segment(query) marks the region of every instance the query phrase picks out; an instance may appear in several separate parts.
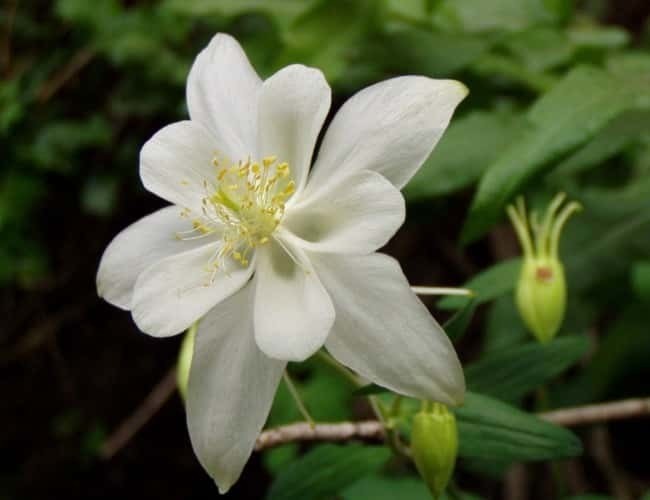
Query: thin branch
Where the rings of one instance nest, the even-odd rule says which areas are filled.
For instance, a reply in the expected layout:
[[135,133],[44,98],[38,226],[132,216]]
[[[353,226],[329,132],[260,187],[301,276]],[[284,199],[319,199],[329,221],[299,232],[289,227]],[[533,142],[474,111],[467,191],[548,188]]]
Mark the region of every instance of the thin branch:
[[97,53],[95,49],[90,47],[86,47],[79,50],[60,71],[53,75],[51,78],[44,82],[39,91],[37,98],[42,104],[50,99],[70,80],[89,63],[90,63]]
[[[377,420],[355,422],[323,423],[312,426],[309,422],[301,422],[264,430],[257,439],[255,449],[259,451],[291,442],[311,441],[334,442],[342,442],[355,439],[371,441],[378,441],[385,438],[384,424]],[[567,427],[605,422],[622,419],[650,416],[650,398],[632,399],[600,404],[557,410],[538,414],[539,418]],[[158,411],[173,394],[176,387],[175,368],[172,368],[129,417],[124,420],[105,442],[100,451],[100,456],[105,459],[109,459],[119,452]]]
[[546,412],[540,415],[540,417],[556,424],[568,427],[598,423],[631,418],[650,416],[650,398],[640,398],[638,399],[630,399],[605,403],[563,409]]
[[384,435],[383,425],[379,421],[371,420],[372,421],[344,422],[332,424],[318,424],[313,427],[308,422],[300,422],[266,430],[257,438],[255,449],[259,451],[286,443],[298,441],[319,441],[338,442],[356,439],[375,441],[383,439]]
[[[345,441],[353,439],[370,440],[378,440],[384,436],[383,425],[378,421],[365,421],[360,423],[346,422],[331,424],[317,424],[313,429],[306,423],[296,423],[263,431],[258,438],[256,445],[256,450],[261,450],[290,442],[301,441]],[[621,419],[650,416],[650,398],[645,399],[634,399],[558,410],[537,414],[540,418],[559,425],[570,427],[574,426],[606,422]]]
[[151,391],[143,401],[130,416],[125,419],[103,444],[99,453],[100,457],[106,460],[110,459],[126,445],[139,431],[162,407],[170,398],[176,389],[176,370],[173,366]]

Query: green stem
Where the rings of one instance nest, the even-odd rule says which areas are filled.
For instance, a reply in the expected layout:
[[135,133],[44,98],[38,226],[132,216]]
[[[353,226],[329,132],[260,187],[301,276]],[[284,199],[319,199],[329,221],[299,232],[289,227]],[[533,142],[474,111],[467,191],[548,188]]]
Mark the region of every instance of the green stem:
[[[320,349],[316,354],[320,359],[336,370],[347,379],[356,387],[361,387],[364,385],[360,378],[343,366],[337,362],[334,358],[324,351]],[[377,399],[375,396],[369,395],[368,397],[369,403],[373,412],[379,421],[386,427],[386,421]]]
[[303,402],[296,387],[288,374],[289,373],[285,370],[283,374],[283,379],[286,384],[288,389],[298,408],[304,419],[309,423],[312,428],[315,426],[315,422]]
[[316,356],[331,367],[357,387],[361,387],[364,385],[360,378],[336,361],[333,357],[323,350],[316,351]]

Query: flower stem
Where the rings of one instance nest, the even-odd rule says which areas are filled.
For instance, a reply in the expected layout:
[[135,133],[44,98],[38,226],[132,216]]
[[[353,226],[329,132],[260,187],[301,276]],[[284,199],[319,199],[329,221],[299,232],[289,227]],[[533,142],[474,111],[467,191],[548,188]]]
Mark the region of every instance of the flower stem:
[[468,296],[472,296],[475,294],[472,290],[464,288],[444,287],[411,286],[411,290],[418,295],[445,295]]
[[323,350],[319,350],[316,354],[320,359],[338,372],[344,377],[357,387],[361,387],[365,384],[356,375],[336,361],[333,357]]
[[303,402],[295,385],[291,379],[286,369],[283,374],[283,379],[302,416],[309,424],[312,428],[315,426],[315,422]]

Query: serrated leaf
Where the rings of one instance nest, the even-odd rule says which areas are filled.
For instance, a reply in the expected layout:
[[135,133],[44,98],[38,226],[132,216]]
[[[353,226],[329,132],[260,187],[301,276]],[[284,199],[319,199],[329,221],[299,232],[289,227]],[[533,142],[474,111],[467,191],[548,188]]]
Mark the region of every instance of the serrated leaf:
[[500,401],[476,393],[468,392],[463,406],[455,410],[458,421],[460,442],[459,451],[460,457],[512,461],[529,461],[550,460],[578,456],[582,451],[581,441],[570,431],[547,422]]
[[468,388],[472,391],[498,398],[507,401],[515,401],[561,373],[582,358],[589,348],[590,344],[587,338],[573,336],[556,339],[545,345],[535,342],[491,352],[476,362],[472,363],[465,367],[465,374]]
[[280,472],[272,484],[266,497],[267,500],[320,500],[334,494],[368,474],[378,471],[391,455],[390,451],[386,447],[376,446],[365,446],[357,444],[345,445],[337,445],[327,444],[316,447]]
[[[499,262],[491,267],[479,273],[463,285],[463,288],[468,288],[474,292],[474,302],[476,306],[495,299],[513,290],[518,276],[521,265],[521,259],[517,258]],[[466,298],[459,296],[449,296],[442,299],[437,303],[437,307],[444,310],[456,310],[462,308],[466,302]]]
[[480,182],[460,239],[465,243],[476,240],[501,218],[506,204],[520,189],[524,183],[547,168],[556,160],[584,144],[621,113],[637,106],[642,107],[647,105],[649,94],[641,91],[636,85],[628,84],[626,79],[616,77],[600,69],[583,66],[573,70],[549,92],[540,98],[527,113],[530,125],[520,140],[504,151],[489,167]]

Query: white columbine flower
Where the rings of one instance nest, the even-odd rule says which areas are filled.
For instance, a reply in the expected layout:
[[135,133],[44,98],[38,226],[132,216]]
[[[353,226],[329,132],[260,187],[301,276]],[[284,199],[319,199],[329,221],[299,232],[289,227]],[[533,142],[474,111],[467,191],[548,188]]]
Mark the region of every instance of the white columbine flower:
[[366,88],[346,102],[331,122],[311,170],[313,149],[331,104],[330,88],[319,70],[299,65],[288,66],[262,82],[236,41],[228,35],[218,34],[198,56],[187,79],[187,98],[190,120],[174,123],[157,132],[141,149],[140,174],[144,187],[172,204],[129,226],[110,243],[102,258],[97,277],[99,294],[112,304],[131,311],[138,328],[152,336],[164,337],[181,333],[200,318],[188,387],[187,414],[190,436],[197,456],[223,493],[237,480],[264,424],[287,361],[303,361],[323,346],[340,362],[372,381],[399,393],[453,405],[463,401],[464,378],[456,353],[444,332],[413,293],[396,260],[374,251],[383,246],[401,225],[406,214],[400,189],[414,175],[443,133],[454,110],[468,92],[460,82],[415,76],[394,78]]

